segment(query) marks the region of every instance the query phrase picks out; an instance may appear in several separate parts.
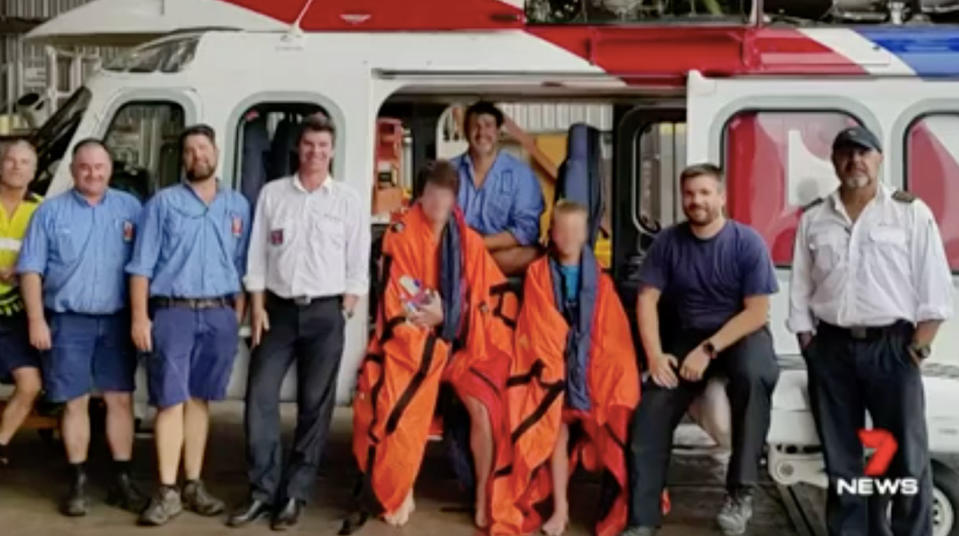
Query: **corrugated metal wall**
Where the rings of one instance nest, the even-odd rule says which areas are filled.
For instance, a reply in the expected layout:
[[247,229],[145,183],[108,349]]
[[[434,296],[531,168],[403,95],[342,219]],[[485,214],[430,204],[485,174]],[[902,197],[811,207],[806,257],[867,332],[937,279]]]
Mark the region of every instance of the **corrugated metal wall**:
[[[8,113],[18,98],[27,93],[34,92],[54,101],[53,110],[82,83],[99,65],[100,59],[107,59],[116,54],[119,50],[91,47],[82,47],[67,51],[58,51],[53,55],[46,46],[23,43],[22,35],[3,34],[0,55],[0,106]],[[0,7],[3,16],[31,21],[45,21],[64,12],[87,3],[92,0],[2,0]]]
[[31,19],[47,19],[55,16],[61,13],[89,2],[91,0],[3,0],[4,14],[9,17],[17,17]]

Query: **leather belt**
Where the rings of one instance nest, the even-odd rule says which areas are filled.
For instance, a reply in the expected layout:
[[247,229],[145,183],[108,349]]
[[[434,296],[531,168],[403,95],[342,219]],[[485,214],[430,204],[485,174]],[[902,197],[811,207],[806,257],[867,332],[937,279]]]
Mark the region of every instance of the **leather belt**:
[[314,303],[341,299],[341,296],[337,295],[331,296],[299,296],[288,298],[282,297],[272,292],[269,292],[269,298],[282,302],[288,303],[300,307],[306,307]]
[[854,340],[873,340],[880,339],[897,330],[904,328],[908,323],[904,321],[900,321],[884,326],[861,326],[843,327],[834,325],[820,321],[817,328],[821,331],[833,333]]
[[221,296],[223,297],[205,298],[185,298],[155,297],[150,300],[151,305],[156,308],[183,308],[195,310],[212,309],[216,308],[233,307],[234,303],[232,297]]

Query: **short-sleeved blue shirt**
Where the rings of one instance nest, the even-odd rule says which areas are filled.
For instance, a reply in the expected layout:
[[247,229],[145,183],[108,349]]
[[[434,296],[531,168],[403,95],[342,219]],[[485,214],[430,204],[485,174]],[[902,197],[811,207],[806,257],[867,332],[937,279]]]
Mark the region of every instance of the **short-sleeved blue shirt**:
[[33,216],[20,253],[17,268],[18,274],[35,273],[42,276],[44,305],[47,309],[61,313],[67,312],[83,314],[113,314],[127,306],[127,279],[123,269],[130,257],[141,208],[140,203],[132,195],[110,188],[96,205],[92,205],[75,190],[72,189],[47,200],[39,206]]
[[240,193],[221,187],[210,205],[205,204],[189,185],[183,183],[160,190],[144,207],[142,219],[132,258],[126,268],[127,274],[147,277],[150,281],[150,295],[179,298],[211,298],[236,294],[241,291],[241,279],[245,272],[247,247],[249,242],[250,222],[250,204]]
[[508,231],[516,238],[520,245],[531,245],[537,242],[540,234],[540,219],[544,206],[540,184],[528,164],[501,150],[498,154],[481,187],[477,188],[474,179],[474,168],[468,152],[455,158],[450,161],[458,170],[460,179],[458,201],[468,225],[481,234],[488,235]]
[[729,220],[717,235],[707,240],[700,239],[693,234],[687,222],[663,230],[656,238],[643,262],[640,279],[642,284],[660,289],[675,304],[682,329],[715,331],[743,309],[743,299],[749,296],[775,294],[779,289],[774,267],[766,244],[757,232],[744,224]]

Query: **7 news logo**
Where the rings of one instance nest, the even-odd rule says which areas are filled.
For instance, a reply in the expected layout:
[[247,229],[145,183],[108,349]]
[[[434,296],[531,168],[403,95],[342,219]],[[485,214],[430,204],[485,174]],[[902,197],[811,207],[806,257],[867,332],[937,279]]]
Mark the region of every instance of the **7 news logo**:
[[839,478],[837,484],[837,491],[839,495],[858,495],[862,496],[881,495],[917,495],[919,491],[919,484],[916,478],[882,478],[891,463],[898,448],[898,444],[894,436],[886,430],[880,429],[861,429],[858,435],[864,447],[874,449],[874,453],[868,462],[864,470],[865,477],[847,479]]

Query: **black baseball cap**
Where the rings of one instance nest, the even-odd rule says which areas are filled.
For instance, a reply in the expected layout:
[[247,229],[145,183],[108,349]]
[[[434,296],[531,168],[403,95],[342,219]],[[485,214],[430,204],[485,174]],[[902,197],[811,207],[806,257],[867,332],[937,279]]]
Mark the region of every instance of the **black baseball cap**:
[[878,138],[870,131],[864,127],[860,126],[854,126],[842,130],[835,138],[831,149],[835,151],[840,148],[852,145],[867,149],[875,150],[881,153],[883,149]]

